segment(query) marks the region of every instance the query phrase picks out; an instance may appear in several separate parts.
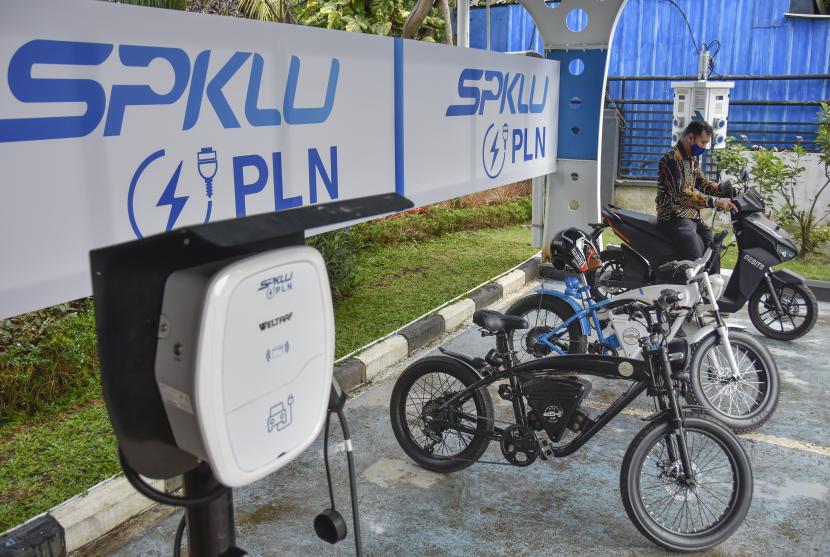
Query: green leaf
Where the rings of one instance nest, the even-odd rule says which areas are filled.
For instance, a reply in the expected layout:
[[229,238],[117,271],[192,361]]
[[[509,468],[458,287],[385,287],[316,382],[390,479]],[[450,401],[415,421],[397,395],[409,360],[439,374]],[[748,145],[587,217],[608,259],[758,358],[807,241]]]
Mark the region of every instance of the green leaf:
[[391,22],[387,22],[377,23],[372,24],[370,28],[373,34],[384,36],[388,36],[391,30],[392,26]]

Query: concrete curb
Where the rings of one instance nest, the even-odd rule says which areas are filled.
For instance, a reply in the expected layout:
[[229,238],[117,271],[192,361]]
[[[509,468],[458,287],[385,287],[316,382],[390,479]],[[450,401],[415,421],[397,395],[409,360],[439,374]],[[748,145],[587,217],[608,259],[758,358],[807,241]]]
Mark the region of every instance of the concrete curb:
[[[116,475],[44,513],[0,535],[0,557],[59,557],[75,551],[104,536],[125,522],[147,510],[156,504],[135,491],[122,475]],[[425,316],[366,346],[335,366],[334,373],[344,391],[350,392],[371,381],[381,371],[405,358],[413,352],[459,326],[477,310],[489,306],[539,277],[539,259],[534,257],[483,285],[474,289],[450,304],[437,308]],[[171,493],[180,488],[180,478],[169,480],[147,480],[155,487]]]
[[830,281],[825,281],[806,279],[806,284],[812,291],[818,301],[826,302],[830,301]]
[[[58,557],[80,548],[97,539],[156,504],[135,491],[123,475],[116,475],[67,500],[46,512],[7,532],[0,536],[0,557]],[[145,479],[151,486],[166,493],[173,493],[181,487],[179,477],[169,480]]]

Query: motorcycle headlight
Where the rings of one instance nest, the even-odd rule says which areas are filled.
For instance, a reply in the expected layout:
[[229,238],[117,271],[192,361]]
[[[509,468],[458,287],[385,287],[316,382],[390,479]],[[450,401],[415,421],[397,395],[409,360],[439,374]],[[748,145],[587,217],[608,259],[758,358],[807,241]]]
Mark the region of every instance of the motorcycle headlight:
[[776,247],[778,256],[782,261],[786,261],[791,259],[795,257],[796,251],[784,245],[778,244]]

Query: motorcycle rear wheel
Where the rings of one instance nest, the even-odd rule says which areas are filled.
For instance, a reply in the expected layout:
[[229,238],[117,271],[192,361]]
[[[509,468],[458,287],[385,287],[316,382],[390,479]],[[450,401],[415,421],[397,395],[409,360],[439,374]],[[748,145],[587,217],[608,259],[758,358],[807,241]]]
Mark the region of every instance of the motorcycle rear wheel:
[[597,302],[602,301],[626,290],[623,288],[617,288],[600,285],[600,280],[622,280],[624,268],[625,258],[624,254],[618,251],[612,251],[606,250],[601,253],[602,264],[601,269],[586,272],[586,280],[591,288],[591,293],[593,300]]

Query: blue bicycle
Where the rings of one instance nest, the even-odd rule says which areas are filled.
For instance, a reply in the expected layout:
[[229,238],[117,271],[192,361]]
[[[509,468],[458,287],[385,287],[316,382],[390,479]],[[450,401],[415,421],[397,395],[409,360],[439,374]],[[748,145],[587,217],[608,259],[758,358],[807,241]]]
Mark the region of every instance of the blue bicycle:
[[[591,352],[615,355],[621,350],[621,343],[616,333],[608,330],[608,318],[600,315],[603,308],[613,304],[612,300],[593,301],[590,286],[583,275],[566,277],[564,293],[544,286],[533,294],[519,300],[506,310],[506,314],[521,316],[531,324],[530,330],[511,330],[505,339],[506,346],[498,348],[503,351],[513,351],[515,364],[533,359],[550,356]],[[596,335],[596,342],[587,343],[593,331]]]

